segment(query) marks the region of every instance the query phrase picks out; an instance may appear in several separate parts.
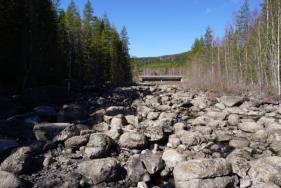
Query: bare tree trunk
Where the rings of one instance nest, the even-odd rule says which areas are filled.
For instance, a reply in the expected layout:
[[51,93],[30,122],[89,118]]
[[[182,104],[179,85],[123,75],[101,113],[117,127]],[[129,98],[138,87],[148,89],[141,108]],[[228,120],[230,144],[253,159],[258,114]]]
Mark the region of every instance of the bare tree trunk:
[[278,94],[280,97],[281,93],[280,77],[280,1],[278,1],[278,10],[277,25],[277,75],[278,73],[277,78],[278,90]]

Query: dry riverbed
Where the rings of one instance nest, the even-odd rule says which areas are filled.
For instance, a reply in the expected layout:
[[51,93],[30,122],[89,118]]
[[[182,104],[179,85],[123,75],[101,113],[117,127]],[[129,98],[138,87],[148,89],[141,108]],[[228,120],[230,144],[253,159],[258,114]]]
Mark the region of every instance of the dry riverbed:
[[236,96],[209,97],[206,93],[181,88],[178,86],[163,85],[159,86],[135,86],[119,88],[97,95],[90,92],[77,95],[72,102],[62,105],[50,105],[38,106],[28,113],[16,115],[0,120],[0,188],[48,187],[67,188],[90,187],[101,188],[105,187],[118,188],[130,187],[147,188],[229,188],[233,187],[248,188],[276,188],[281,186],[281,106],[277,103]]

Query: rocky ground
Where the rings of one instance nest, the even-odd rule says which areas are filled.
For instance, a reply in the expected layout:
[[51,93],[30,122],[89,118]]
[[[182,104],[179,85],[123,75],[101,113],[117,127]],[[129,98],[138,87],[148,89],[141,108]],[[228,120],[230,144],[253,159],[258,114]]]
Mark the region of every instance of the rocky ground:
[[[277,103],[236,96],[210,97],[207,93],[183,89],[176,86],[165,86],[134,86],[123,88],[117,88],[109,92],[105,92],[98,95],[90,92],[79,94],[73,99],[64,104],[38,106],[27,113],[14,115],[7,118],[3,115],[0,124],[0,188],[47,187],[61,188],[91,187],[100,188],[104,187],[117,188],[135,187],[142,188],[152,187],[157,188],[229,188],[233,187],[248,188],[277,188],[281,186],[281,106]],[[4,114],[11,114],[12,110],[8,107]],[[37,98],[30,95],[31,100]]]

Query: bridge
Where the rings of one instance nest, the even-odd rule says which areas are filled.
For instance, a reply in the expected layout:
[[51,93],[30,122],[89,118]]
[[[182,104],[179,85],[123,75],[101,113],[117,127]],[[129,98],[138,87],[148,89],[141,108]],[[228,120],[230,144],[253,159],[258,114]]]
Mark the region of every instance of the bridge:
[[182,82],[184,77],[182,76],[184,75],[142,75],[144,76],[140,76],[140,80],[141,82],[150,81],[161,81],[159,82],[166,81],[178,81]]

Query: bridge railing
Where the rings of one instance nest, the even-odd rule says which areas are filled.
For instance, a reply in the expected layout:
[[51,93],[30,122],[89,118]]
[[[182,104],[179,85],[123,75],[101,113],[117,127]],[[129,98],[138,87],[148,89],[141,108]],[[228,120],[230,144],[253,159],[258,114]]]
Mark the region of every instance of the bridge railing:
[[165,81],[178,81],[182,82],[184,77],[183,75],[142,75],[141,77],[140,75],[140,80],[141,82],[150,81],[162,81],[160,82]]

